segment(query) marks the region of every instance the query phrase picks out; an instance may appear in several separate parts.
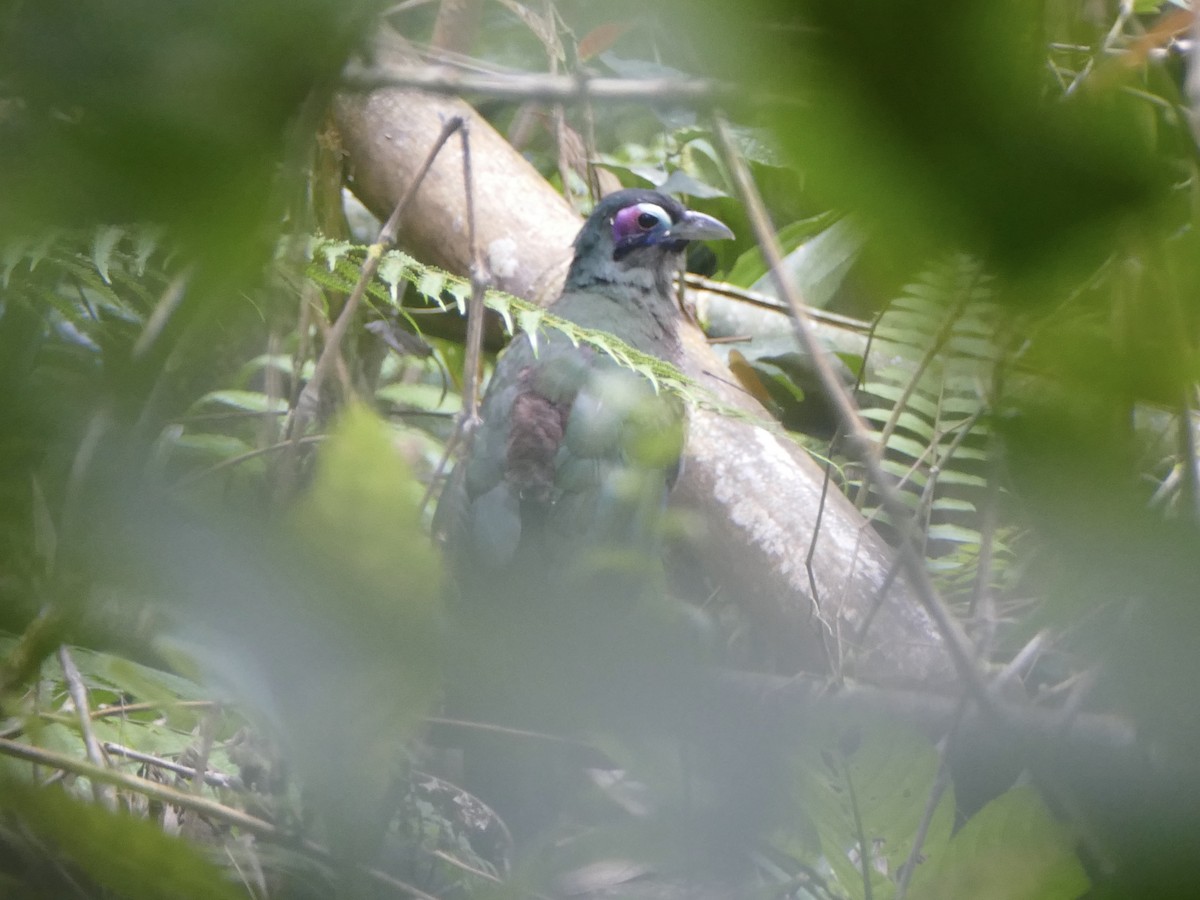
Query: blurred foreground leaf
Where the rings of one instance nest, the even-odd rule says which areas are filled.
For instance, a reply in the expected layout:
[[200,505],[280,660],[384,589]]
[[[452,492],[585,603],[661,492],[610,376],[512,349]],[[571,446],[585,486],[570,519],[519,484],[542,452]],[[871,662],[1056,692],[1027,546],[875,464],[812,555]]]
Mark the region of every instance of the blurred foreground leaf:
[[69,866],[65,870],[44,860],[36,864],[32,855],[29,859],[30,869],[23,873],[25,897],[68,896],[67,891],[82,891],[79,875],[105,891],[130,900],[177,900],[184,897],[194,900],[234,900],[245,895],[228,880],[228,873],[207,860],[201,851],[186,841],[165,835],[158,824],[123,813],[110,813],[93,804],[75,801],[54,788],[40,788],[16,781],[13,777],[0,774],[0,834],[8,830],[10,816],[18,819],[22,836],[54,849]]
[[920,869],[912,884],[911,896],[937,900],[970,897],[980,900],[1073,900],[1088,891],[1089,882],[1074,851],[1069,831],[1054,820],[1035,790],[1024,787],[1011,790],[992,801],[971,819],[952,839],[945,855],[929,867]]

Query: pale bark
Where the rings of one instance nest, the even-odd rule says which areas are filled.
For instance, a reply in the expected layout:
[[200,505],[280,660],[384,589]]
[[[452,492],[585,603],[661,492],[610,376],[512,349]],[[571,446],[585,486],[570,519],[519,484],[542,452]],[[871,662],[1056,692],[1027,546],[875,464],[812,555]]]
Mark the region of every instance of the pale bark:
[[[829,489],[811,566],[818,597],[813,599],[806,560],[821,505],[823,471],[796,443],[739,417],[699,409],[692,414],[684,471],[676,490],[678,502],[704,524],[702,544],[695,556],[709,584],[740,605],[763,632],[779,637],[795,667],[820,672],[830,667],[871,682],[943,687],[954,681],[952,667],[937,630],[901,578],[891,585],[880,604],[892,567],[892,552],[836,488]],[[447,117],[461,114],[469,121],[480,244],[497,288],[544,303],[557,296],[580,220],[559,195],[497,132],[462,101],[406,89],[384,88],[368,94],[344,94],[335,100],[335,114],[349,159],[354,191],[378,216],[389,213]],[[436,163],[403,224],[401,242],[420,258],[462,274],[468,269],[461,157],[456,144]],[[727,404],[765,422],[769,414],[733,384],[734,379],[697,330],[688,325],[686,369]]]

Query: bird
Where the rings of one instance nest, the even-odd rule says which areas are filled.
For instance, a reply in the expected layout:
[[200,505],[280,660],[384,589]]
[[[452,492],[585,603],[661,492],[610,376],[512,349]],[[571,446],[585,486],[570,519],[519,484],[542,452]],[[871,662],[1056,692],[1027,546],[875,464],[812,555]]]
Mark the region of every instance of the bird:
[[[603,545],[639,545],[673,481],[682,449],[683,413],[677,401],[658,394],[650,381],[593,346],[578,343],[560,331],[543,327],[535,338],[523,333],[498,361],[481,405],[481,419],[468,454],[451,475],[434,518],[454,571],[482,576],[490,586],[507,571],[563,567],[565,552]],[[584,328],[607,332],[642,353],[678,364],[683,356],[673,279],[689,241],[733,238],[728,226],[657,191],[626,189],[602,198],[579,232],[562,294],[549,308],[550,313]]]
[[[681,659],[677,609],[664,599],[661,547],[667,497],[679,471],[686,423],[683,403],[598,347],[572,338],[559,329],[543,326],[517,337],[498,360],[485,392],[469,449],[449,476],[434,517],[434,532],[443,547],[455,596],[452,603],[460,640],[450,704],[457,716],[538,731],[578,734],[618,725],[628,735],[632,719],[658,722],[669,706],[671,660]],[[691,241],[733,238],[727,225],[656,190],[625,189],[601,198],[579,232],[563,290],[548,312],[583,328],[606,332],[637,351],[677,365],[682,360],[681,315],[672,283]],[[475,758],[471,789],[496,808],[515,831],[525,823],[544,824],[549,788],[557,780],[548,774],[562,759],[533,747],[515,750],[505,737],[473,739],[464,751]]]

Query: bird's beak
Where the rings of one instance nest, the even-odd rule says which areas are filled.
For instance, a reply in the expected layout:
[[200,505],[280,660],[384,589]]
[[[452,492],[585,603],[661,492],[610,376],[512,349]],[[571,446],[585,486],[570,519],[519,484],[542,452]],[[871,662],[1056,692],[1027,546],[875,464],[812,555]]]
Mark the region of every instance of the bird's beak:
[[696,211],[687,211],[678,222],[674,223],[663,236],[666,240],[705,240],[728,239],[734,238],[733,232],[723,223],[715,218]]

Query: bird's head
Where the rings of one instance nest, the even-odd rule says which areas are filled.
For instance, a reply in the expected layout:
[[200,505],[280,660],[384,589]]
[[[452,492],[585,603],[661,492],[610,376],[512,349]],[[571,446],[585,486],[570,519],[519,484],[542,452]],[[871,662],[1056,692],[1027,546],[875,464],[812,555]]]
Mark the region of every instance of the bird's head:
[[678,258],[691,240],[729,239],[735,236],[728,227],[714,217],[686,209],[681,203],[666,195],[652,190],[628,189],[609,194],[599,202],[579,233],[575,243],[575,256],[567,284],[584,284],[592,280],[640,280],[638,270],[649,273],[658,281],[678,265]]

